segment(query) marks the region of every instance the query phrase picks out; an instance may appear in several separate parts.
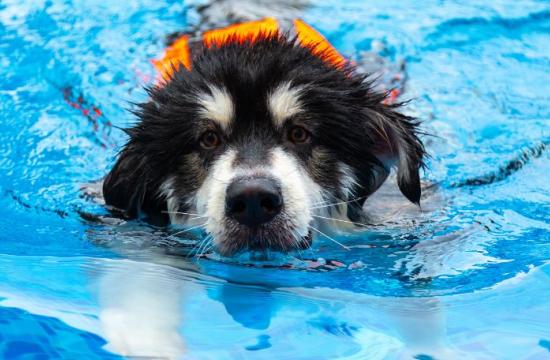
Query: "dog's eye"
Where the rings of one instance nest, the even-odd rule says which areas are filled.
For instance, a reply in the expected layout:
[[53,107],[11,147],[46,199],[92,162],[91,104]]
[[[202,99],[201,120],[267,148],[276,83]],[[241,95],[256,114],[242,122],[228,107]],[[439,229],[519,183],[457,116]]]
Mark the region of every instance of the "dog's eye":
[[289,131],[288,136],[290,141],[296,144],[302,144],[308,142],[310,138],[310,134],[304,127],[298,126],[293,126]]
[[200,140],[200,144],[204,149],[208,149],[210,150],[215,148],[219,146],[221,142],[220,136],[215,132],[213,131],[207,131],[201,136]]

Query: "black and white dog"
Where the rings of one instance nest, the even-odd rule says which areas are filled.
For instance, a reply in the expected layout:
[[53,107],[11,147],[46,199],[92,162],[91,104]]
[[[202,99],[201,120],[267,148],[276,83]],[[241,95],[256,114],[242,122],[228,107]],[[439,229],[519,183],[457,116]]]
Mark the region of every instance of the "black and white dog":
[[362,208],[366,199],[378,189],[388,176],[392,167],[397,168],[397,183],[403,195],[413,203],[418,203],[421,195],[419,168],[423,166],[424,148],[418,136],[418,121],[399,112],[398,106],[385,104],[386,94],[374,90],[371,82],[350,63],[340,68],[331,65],[292,38],[278,34],[263,36],[253,42],[230,42],[219,46],[205,47],[194,57],[191,71],[181,67],[164,85],[149,88],[150,99],[136,110],[139,122],[127,131],[129,140],[104,182],[103,189],[106,204],[125,211],[128,216],[143,218],[157,224],[178,224],[203,227],[221,254],[231,255],[243,250],[268,249],[283,251],[309,247],[314,235],[323,233],[317,229],[343,224],[362,223],[367,219]]

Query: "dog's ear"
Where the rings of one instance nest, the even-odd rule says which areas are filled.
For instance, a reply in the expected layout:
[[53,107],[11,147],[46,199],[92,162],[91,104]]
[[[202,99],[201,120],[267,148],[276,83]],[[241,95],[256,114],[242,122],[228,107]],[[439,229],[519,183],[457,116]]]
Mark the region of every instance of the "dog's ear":
[[103,187],[103,193],[106,204],[124,212],[128,217],[133,218],[140,217],[145,202],[148,194],[147,177],[146,169],[147,164],[145,156],[136,149],[129,143],[121,153],[116,163],[104,180]]
[[385,106],[382,110],[376,113],[374,123],[377,132],[379,136],[376,142],[378,149],[384,149],[380,155],[389,166],[397,165],[397,181],[399,189],[406,198],[415,204],[419,204],[421,193],[421,188],[419,172],[424,165],[423,159],[426,153],[422,142],[418,136],[418,131],[419,121],[413,118],[394,111],[393,106]]
[[419,172],[422,165],[423,150],[419,150],[419,146],[423,146],[415,135],[411,136],[406,133],[398,131],[397,134],[398,139],[396,142],[398,153],[399,163],[398,161],[397,181],[399,188],[405,197],[414,203],[419,205],[421,194],[421,188]]

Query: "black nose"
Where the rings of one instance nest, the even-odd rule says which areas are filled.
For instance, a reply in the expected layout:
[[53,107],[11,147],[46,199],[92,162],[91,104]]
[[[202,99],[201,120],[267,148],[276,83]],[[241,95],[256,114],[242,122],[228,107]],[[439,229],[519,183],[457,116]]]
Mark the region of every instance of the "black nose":
[[228,186],[226,196],[226,214],[237,221],[241,224],[251,227],[256,227],[261,224],[266,223],[273,219],[281,211],[283,204],[283,200],[279,186],[273,179],[262,177],[253,177],[251,178],[239,179],[234,181]]

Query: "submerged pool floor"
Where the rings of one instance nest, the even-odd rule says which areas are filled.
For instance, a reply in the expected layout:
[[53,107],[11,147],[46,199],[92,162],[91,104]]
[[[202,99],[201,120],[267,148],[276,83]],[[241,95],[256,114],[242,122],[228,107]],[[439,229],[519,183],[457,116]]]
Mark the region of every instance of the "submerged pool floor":
[[82,213],[105,214],[105,209],[82,196],[80,185],[103,177],[126,136],[119,129],[134,121],[126,109],[147,96],[141,88],[155,77],[150,60],[161,55],[166,34],[183,29],[197,17],[182,1],[144,0],[127,3],[96,1],[3,1],[0,7],[0,358],[104,359],[123,355],[180,357],[194,359],[430,359],[550,359],[550,176],[549,147],[550,89],[550,5],[544,1],[441,2],[437,1],[312,1],[300,16],[320,30],[342,53],[355,58],[365,51],[379,51],[390,64],[405,61],[408,79],[404,98],[411,99],[407,112],[424,120],[425,140],[430,157],[423,179],[437,185],[422,214],[395,211],[392,221],[365,234],[342,238],[350,252],[321,239],[299,258],[336,260],[345,266],[301,271],[299,259],[293,259],[297,269],[283,269],[231,262],[161,254],[160,244],[171,249],[170,233],[141,224],[101,225],[83,219]]

